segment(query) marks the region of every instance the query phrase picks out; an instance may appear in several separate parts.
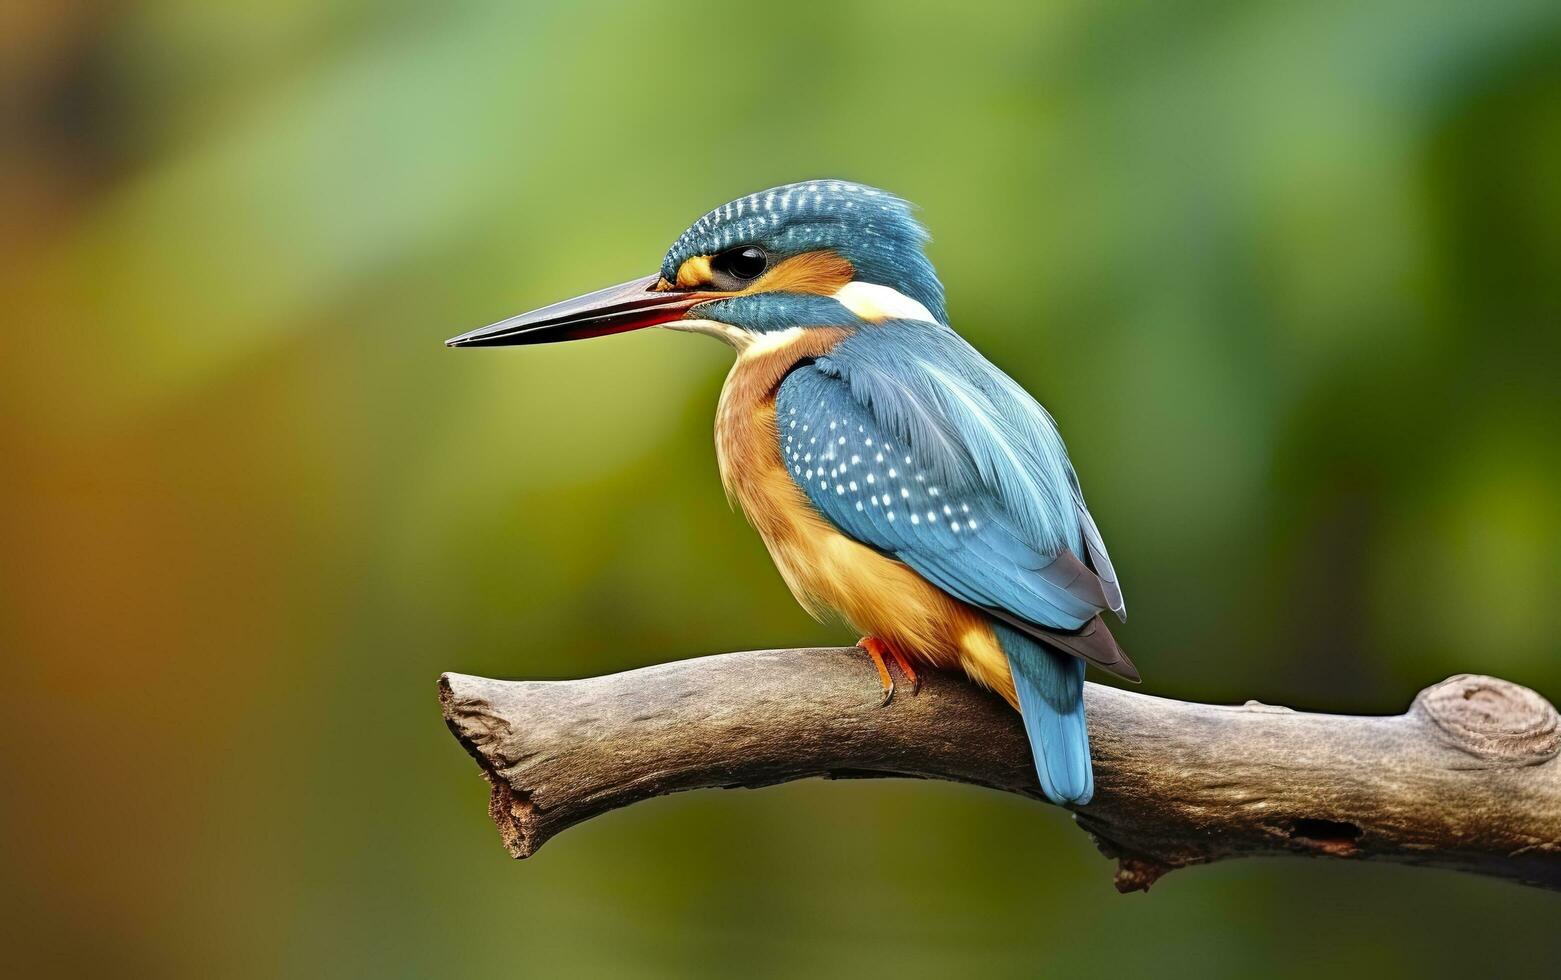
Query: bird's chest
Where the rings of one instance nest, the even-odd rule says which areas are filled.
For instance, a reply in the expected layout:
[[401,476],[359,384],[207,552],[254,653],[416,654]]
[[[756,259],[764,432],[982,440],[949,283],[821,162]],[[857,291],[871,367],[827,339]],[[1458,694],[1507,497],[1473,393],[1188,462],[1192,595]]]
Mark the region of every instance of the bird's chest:
[[954,642],[948,628],[964,620],[955,604],[903,565],[842,534],[818,513],[788,471],[776,422],[775,389],[786,370],[740,358],[724,386],[716,418],[716,443],[723,485],[764,541],[780,573],[800,603],[820,619],[833,610],[860,631],[901,639],[901,649],[935,662],[948,662]]
[[851,596],[870,592],[871,565],[886,560],[841,534],[820,517],[789,474],[782,458],[775,422],[775,401],[772,395],[745,403],[725,396],[717,420],[717,448],[723,482],[729,497],[735,501],[760,535],[786,583],[801,604],[820,619],[829,611],[838,611],[860,626],[860,620],[850,614]]
[[716,417],[715,440],[722,481],[728,497],[738,505],[761,536],[788,585],[804,605],[817,612],[819,574],[829,533],[839,535],[821,521],[788,473],[780,449],[776,418],[775,392],[784,370],[777,372],[774,365],[743,356],[735,364],[723,389]]
[[861,561],[884,559],[841,534],[819,516],[790,475],[782,455],[776,419],[776,391],[785,374],[802,359],[822,355],[838,339],[826,335],[834,331],[810,330],[789,341],[742,353],[734,365],[723,388],[716,417],[715,440],[722,481],[728,495],[739,506],[764,541],[781,574],[798,600],[816,616],[831,608],[844,612],[841,593],[847,581],[862,578]]

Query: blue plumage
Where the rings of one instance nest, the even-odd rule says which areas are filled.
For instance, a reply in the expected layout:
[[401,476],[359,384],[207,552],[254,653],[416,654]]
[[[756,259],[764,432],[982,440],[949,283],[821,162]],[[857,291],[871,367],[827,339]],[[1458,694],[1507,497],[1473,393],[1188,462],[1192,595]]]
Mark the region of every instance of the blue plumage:
[[[829,355],[787,376],[776,397],[782,452],[796,481],[816,508],[846,535],[904,562],[945,591],[973,605],[1005,611],[1028,622],[1063,630],[1076,630],[1099,612],[1089,596],[1073,595],[1066,582],[1046,573],[1063,547],[1023,532],[1006,495],[983,481],[954,423],[936,402],[912,395],[893,407],[914,413],[918,425],[898,428],[881,420],[880,403],[864,404],[843,376],[851,373],[852,338]],[[907,380],[916,373],[918,363],[906,361],[899,374]],[[1050,519],[1073,521],[1072,537],[1079,540],[1078,521],[1066,512]],[[1064,529],[1054,529],[1053,540],[1068,536]]]
[[1061,632],[1081,630],[1105,608],[1122,608],[1120,592],[1080,565],[1077,556],[1101,556],[1095,567],[1110,569],[1053,420],[1026,393],[942,323],[904,321],[864,326],[826,355],[795,370],[781,383],[776,400],[778,435],[786,465],[812,505],[842,533],[904,563],[945,592],[993,614],[994,629],[1010,665],[1043,790],[1055,803],[1087,803],[1093,788],[1082,696],[1083,662],[1056,650]]
[[1084,662],[1049,649],[1026,634],[999,622],[993,627],[1010,665],[1039,780],[1046,797],[1057,803],[1087,804],[1093,795],[1093,777],[1083,696]]
[[820,361],[821,368],[849,383],[856,400],[867,406],[895,432],[914,446],[922,465],[945,484],[986,487],[1002,502],[1007,517],[1027,540],[1049,558],[1065,548],[1083,554],[1071,465],[1054,423],[1036,401],[947,326],[940,323],[903,321],[863,328]]

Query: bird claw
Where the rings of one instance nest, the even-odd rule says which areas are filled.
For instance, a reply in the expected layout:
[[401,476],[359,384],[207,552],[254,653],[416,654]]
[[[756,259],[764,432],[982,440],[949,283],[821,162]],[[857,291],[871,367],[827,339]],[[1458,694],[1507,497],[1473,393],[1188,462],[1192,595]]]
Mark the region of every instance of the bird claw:
[[884,654],[888,653],[895,661],[911,682],[911,692],[913,696],[920,691],[920,678],[907,659],[899,652],[875,637],[868,636],[860,639],[857,644],[869,654],[878,672],[882,686],[882,696],[879,707],[887,707],[891,702],[896,692],[896,685],[884,659]]

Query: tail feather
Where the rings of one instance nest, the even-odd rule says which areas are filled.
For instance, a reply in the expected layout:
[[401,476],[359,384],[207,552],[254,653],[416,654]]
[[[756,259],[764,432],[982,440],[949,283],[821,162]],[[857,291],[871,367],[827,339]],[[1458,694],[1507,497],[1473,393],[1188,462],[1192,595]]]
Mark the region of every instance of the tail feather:
[[1086,804],[1093,795],[1093,777],[1083,698],[1084,661],[1049,649],[1028,635],[997,621],[992,626],[1009,663],[1041,787],[1048,799],[1057,804]]

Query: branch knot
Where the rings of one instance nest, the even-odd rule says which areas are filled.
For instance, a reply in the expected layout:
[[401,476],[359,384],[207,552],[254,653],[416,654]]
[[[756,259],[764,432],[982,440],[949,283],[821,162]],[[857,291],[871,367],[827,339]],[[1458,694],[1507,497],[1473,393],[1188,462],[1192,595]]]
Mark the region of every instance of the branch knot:
[[1414,705],[1444,733],[1455,748],[1497,765],[1524,766],[1546,762],[1561,752],[1561,716],[1550,702],[1527,687],[1484,675],[1458,674],[1419,693]]

